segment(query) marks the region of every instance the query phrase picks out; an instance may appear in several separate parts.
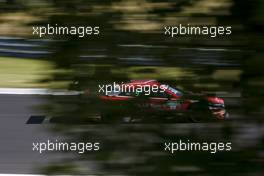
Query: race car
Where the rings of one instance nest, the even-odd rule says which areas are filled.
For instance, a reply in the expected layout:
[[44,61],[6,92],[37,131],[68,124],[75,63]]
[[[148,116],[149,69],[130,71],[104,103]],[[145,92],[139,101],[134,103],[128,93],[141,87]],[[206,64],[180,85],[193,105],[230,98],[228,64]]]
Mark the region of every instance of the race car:
[[108,122],[124,121],[127,122],[153,122],[159,121],[163,122],[187,120],[193,122],[222,121],[229,117],[225,107],[224,100],[212,94],[200,93],[188,93],[181,90],[159,82],[155,80],[131,80],[130,82],[114,85],[103,93],[105,94],[98,96],[102,103],[101,116],[103,121]]

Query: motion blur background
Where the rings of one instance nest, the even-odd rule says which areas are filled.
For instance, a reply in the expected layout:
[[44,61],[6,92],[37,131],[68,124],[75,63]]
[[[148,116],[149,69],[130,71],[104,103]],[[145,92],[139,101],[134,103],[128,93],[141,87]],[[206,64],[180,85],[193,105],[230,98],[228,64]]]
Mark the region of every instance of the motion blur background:
[[[105,174],[140,175],[146,174],[159,175],[179,174],[188,175],[262,175],[264,160],[263,96],[264,80],[263,58],[264,54],[263,46],[264,0],[124,0],[73,0],[0,0],[0,88],[25,88],[49,90],[74,90],[78,91],[89,90],[91,98],[84,100],[74,96],[42,96],[43,102],[37,106],[50,116],[61,116],[67,124],[51,124],[44,130],[51,130],[54,135],[64,136],[68,139],[87,141],[94,139],[101,141],[102,152],[68,156],[64,153],[60,153],[60,160],[47,162],[45,166],[37,165],[34,173],[92,174],[96,173]],[[98,125],[70,125],[73,119],[77,118],[82,121],[86,121],[97,108],[94,103],[95,93],[99,84],[130,80],[131,79],[156,79],[184,89],[196,92],[205,91],[214,92],[225,99],[230,115],[230,121],[219,123],[197,124],[164,124]],[[162,142],[168,140],[173,141],[180,139],[188,139],[196,141],[232,141],[234,149],[230,152],[222,152],[215,154],[203,152],[180,152],[174,156],[164,153]],[[100,35],[81,38],[74,36],[48,36],[40,39],[32,35],[32,26],[39,26],[49,24],[65,26],[100,26]],[[232,35],[216,37],[184,35],[173,38],[164,35],[164,26],[176,26],[180,24],[193,25],[232,26]],[[2,106],[13,98],[3,97],[0,99]],[[20,103],[32,101],[23,96]],[[2,120],[6,113],[0,111]],[[25,173],[34,172],[29,170],[21,170]],[[14,106],[12,100],[9,106]]]

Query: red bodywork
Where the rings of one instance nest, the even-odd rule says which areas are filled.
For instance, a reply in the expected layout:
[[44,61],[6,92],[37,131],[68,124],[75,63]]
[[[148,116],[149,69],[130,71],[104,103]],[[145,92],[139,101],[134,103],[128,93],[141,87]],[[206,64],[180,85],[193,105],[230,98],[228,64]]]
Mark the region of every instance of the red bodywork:
[[[152,80],[132,80],[131,82],[121,85],[125,86],[129,86],[135,88],[146,86],[154,87],[152,86],[162,87],[164,92],[161,96],[157,96],[151,95],[145,96],[144,101],[140,101],[140,103],[138,103],[138,107],[147,109],[151,109],[153,111],[177,112],[187,112],[190,108],[192,104],[198,101],[198,100],[190,98],[182,98],[184,97],[180,90],[177,94],[177,89],[165,88],[158,81]],[[209,95],[200,95],[198,99],[210,104],[211,106],[209,108],[212,113],[212,115],[218,119],[224,119],[225,112],[224,105],[224,100],[220,98],[213,95],[207,96]],[[122,93],[114,95],[103,95],[99,98],[105,102],[121,102],[119,103],[126,102],[136,100],[139,98],[130,94],[126,95],[122,95]]]

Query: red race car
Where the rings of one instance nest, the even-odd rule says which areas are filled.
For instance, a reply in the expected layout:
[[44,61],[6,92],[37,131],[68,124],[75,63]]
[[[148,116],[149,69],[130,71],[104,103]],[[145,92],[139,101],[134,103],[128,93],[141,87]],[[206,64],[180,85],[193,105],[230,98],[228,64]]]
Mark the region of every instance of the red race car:
[[225,107],[224,100],[214,95],[204,94],[185,93],[166,84],[163,84],[155,80],[133,80],[127,83],[109,85],[102,89],[104,93],[100,98],[102,104],[101,115],[102,120],[106,122],[114,122],[118,121],[133,122],[157,122],[183,121],[187,120],[193,122],[200,122],[225,120],[228,116]]

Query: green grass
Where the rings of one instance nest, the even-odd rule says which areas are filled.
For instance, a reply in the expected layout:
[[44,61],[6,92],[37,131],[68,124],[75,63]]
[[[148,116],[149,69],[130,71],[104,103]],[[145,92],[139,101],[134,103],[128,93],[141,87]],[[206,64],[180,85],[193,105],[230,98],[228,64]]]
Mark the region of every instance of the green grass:
[[179,67],[175,67],[153,66],[134,66],[129,68],[123,69],[114,70],[113,73],[127,73],[130,79],[171,79],[169,80],[176,79],[180,79],[184,77],[193,77],[194,75],[192,72],[185,69]]
[[[44,83],[39,82],[42,80],[51,78],[52,74],[57,73],[67,73],[70,71],[64,70],[55,70],[52,62],[42,60],[34,59],[24,59],[5,57],[0,57],[0,87],[3,88],[55,88],[67,88],[68,82],[63,81],[59,81]],[[121,68],[117,68],[119,69],[112,68],[112,73],[119,74],[127,74],[130,79],[167,79],[171,80],[188,79],[196,78],[198,76],[190,70],[177,67],[163,67],[141,66],[133,66],[135,67]],[[216,82],[221,81],[239,81],[241,73],[241,70],[216,70],[212,75],[208,75],[207,77],[216,81]],[[101,66],[99,65],[92,65],[84,68],[83,72],[88,73],[92,76],[94,72],[94,68]],[[213,87],[217,86],[214,81]],[[209,83],[206,83],[206,86],[209,86]]]
[[45,88],[49,85],[42,83],[40,83],[40,80],[49,78],[53,70],[53,66],[50,62],[41,60],[33,59],[22,59],[6,57],[0,57],[0,87],[3,88],[7,87],[12,88]]

